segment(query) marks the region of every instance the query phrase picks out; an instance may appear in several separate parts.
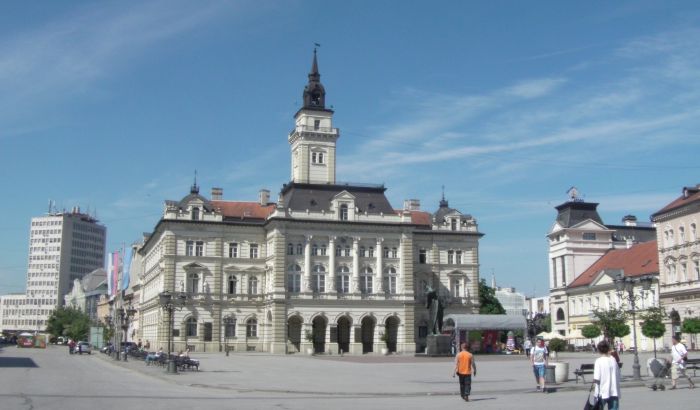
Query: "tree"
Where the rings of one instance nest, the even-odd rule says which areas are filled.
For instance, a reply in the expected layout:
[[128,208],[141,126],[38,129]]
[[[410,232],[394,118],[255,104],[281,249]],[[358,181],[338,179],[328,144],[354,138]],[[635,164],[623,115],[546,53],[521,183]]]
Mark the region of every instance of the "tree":
[[643,321],[641,329],[643,335],[649,338],[652,338],[654,345],[654,355],[656,359],[656,339],[663,336],[666,330],[666,326],[663,322],[667,315],[665,311],[662,307],[653,307],[647,309],[641,316],[642,321]]
[[583,337],[590,339],[594,339],[600,336],[601,335],[601,331],[599,327],[594,324],[589,325],[585,326],[581,329],[581,333]]
[[601,310],[597,309],[593,311],[594,322],[600,329],[607,340],[611,342],[613,341],[615,337],[624,337],[630,333],[630,327],[626,324],[627,320],[627,313],[622,309],[612,308],[607,310]]
[[59,307],[53,311],[48,320],[46,331],[51,334],[58,336],[67,336],[75,340],[86,340],[89,331],[90,323],[89,316],[77,309],[69,307]]
[[480,305],[479,314],[506,314],[505,310],[501,304],[495,296],[495,290],[487,285],[485,280],[482,278],[479,282],[479,297]]
[[700,318],[688,318],[683,320],[681,329],[683,333],[691,334],[694,339],[697,333],[700,333]]
[[558,338],[554,338],[549,341],[548,348],[548,350],[554,352],[560,352],[565,350],[567,346],[567,342],[565,340]]

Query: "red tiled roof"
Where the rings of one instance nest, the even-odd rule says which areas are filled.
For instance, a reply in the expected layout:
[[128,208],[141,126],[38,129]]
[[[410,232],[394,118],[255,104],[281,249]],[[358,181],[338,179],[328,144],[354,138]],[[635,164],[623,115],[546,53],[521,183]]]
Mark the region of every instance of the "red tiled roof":
[[686,205],[696,201],[700,201],[700,185],[695,187],[684,187],[684,191],[682,195],[652,215],[652,218],[658,215],[674,209],[679,208]]
[[258,202],[245,202],[223,201],[215,200],[211,202],[214,207],[220,209],[224,217],[235,218],[248,218],[265,219],[276,209],[274,204],[261,206]]
[[659,273],[658,251],[656,240],[635,245],[628,249],[618,249],[610,250],[573,281],[568,287],[571,288],[590,285],[597,278],[601,271],[612,269],[622,269],[626,277],[632,277],[645,275]]
[[[432,223],[432,216],[429,212],[423,211],[408,211],[411,215],[411,223],[418,225],[423,225],[430,226]],[[394,210],[397,215],[401,215],[406,210]]]

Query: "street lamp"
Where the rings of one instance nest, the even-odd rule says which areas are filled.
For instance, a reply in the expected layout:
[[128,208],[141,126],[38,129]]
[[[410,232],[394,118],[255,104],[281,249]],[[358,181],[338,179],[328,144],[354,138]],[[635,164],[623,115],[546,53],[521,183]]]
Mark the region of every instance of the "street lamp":
[[[111,329],[112,327],[112,319],[111,315],[108,314],[104,316],[105,329]],[[105,338],[104,332],[103,335],[103,342]],[[111,350],[107,352],[111,355]]]
[[172,359],[171,353],[172,335],[172,329],[174,326],[174,317],[173,313],[175,309],[181,309],[184,305],[186,299],[186,295],[182,293],[177,293],[174,298],[171,292],[167,290],[159,294],[159,303],[163,310],[168,313],[168,358],[166,371],[169,373],[177,373],[176,363]]
[[[638,278],[625,277],[622,271],[614,280],[618,296],[622,300],[624,296],[628,300],[631,308],[633,324],[633,337],[635,348],[634,352],[633,375],[633,380],[641,380],[640,366],[639,362],[638,351],[636,323],[636,305],[637,301],[645,298],[645,294],[651,287],[653,279],[649,276],[645,276]],[[634,295],[634,290],[635,284],[641,284],[642,288],[642,295]]]

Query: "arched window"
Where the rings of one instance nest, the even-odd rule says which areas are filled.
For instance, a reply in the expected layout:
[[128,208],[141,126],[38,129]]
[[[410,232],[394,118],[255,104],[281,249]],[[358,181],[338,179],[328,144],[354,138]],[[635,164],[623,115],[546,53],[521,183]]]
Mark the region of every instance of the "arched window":
[[301,270],[301,266],[295,264],[289,267],[287,274],[287,288],[288,292],[293,293],[300,293]]
[[197,319],[193,317],[189,317],[186,321],[186,336],[189,337],[196,337],[197,335]]
[[258,280],[256,276],[252,276],[249,278],[248,285],[248,293],[251,295],[257,295],[258,293]]
[[559,308],[557,311],[556,316],[556,320],[559,321],[563,321],[565,320],[565,316],[564,312],[562,308]]
[[294,253],[294,245],[291,243],[289,243],[288,246],[288,255],[293,255]]
[[350,277],[349,273],[350,271],[347,266],[340,266],[338,269],[338,278],[337,291],[340,293],[349,293],[349,289]]
[[199,292],[199,275],[196,273],[189,273],[187,279],[187,287],[186,291],[190,293],[195,293],[195,294]]
[[251,338],[257,338],[257,325],[258,327],[257,319],[254,318],[250,318],[246,323],[246,337]]
[[192,220],[199,220],[200,218],[200,209],[197,207],[193,207],[192,210]]
[[232,274],[228,276],[228,294],[233,295],[237,294],[237,279],[235,275]]
[[348,207],[346,204],[342,204],[340,207],[340,211],[339,216],[340,220],[348,220]]
[[690,225],[690,240],[694,242],[695,241],[697,240],[697,230],[695,222]]
[[342,250],[340,249],[342,249],[340,245],[337,245],[336,248],[335,252],[335,256],[341,256]]

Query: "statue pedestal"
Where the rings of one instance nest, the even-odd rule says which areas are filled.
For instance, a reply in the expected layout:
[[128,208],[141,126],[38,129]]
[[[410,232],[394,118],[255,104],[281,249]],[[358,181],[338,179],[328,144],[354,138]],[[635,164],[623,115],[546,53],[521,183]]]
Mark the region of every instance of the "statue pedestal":
[[452,337],[448,335],[428,335],[427,337],[426,356],[451,356],[451,343]]

